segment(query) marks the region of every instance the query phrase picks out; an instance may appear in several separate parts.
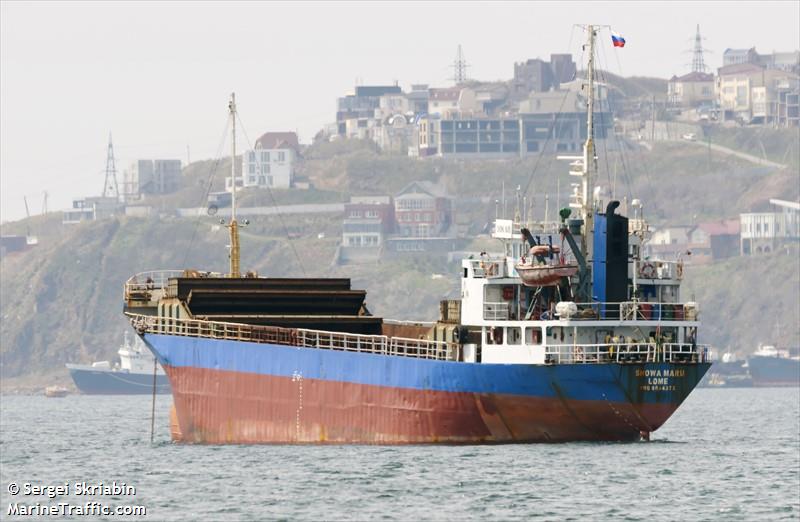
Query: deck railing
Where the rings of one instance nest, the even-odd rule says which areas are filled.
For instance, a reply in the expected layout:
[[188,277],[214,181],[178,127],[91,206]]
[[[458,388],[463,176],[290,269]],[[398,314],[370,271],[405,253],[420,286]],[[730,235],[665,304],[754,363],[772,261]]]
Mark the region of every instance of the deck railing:
[[126,302],[135,301],[150,301],[155,290],[163,290],[167,285],[170,278],[180,277],[185,272],[181,270],[157,270],[138,273],[127,280],[124,285],[124,298]]
[[432,340],[332,332],[306,329],[277,327],[192,319],[181,319],[133,314],[127,314],[134,328],[141,333],[149,333],[230,340],[336,350],[387,355],[397,355],[428,359],[456,361],[460,359],[460,348],[458,344]]
[[708,345],[688,343],[620,343],[615,344],[584,344],[562,345],[547,345],[545,352],[545,362],[552,364],[627,362],[667,362],[671,363],[708,362]]
[[[150,333],[285,345],[290,346],[420,358],[438,360],[461,361],[461,352],[459,344],[423,339],[417,339],[276,327],[191,319],[179,319],[127,313],[132,325],[141,333]],[[545,346],[545,364],[585,364],[658,362],[679,363],[709,362],[708,346],[691,343],[650,343],[577,344],[549,345]]]
[[698,313],[696,305],[688,303],[658,303],[629,301],[616,303],[604,302],[576,303],[577,312],[567,317],[555,317],[562,319],[573,321],[606,320],[633,321],[696,321]]
[[504,268],[505,263],[501,260],[491,260],[487,258],[483,259],[470,260],[470,262],[473,272],[475,278],[505,277],[506,276]]

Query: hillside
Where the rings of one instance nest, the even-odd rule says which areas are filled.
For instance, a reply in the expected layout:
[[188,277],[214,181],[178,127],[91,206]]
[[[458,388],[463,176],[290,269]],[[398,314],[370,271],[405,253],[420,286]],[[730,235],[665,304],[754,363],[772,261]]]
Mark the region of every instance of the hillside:
[[732,127],[706,126],[703,133],[715,143],[779,163],[787,165],[796,171],[800,168],[800,129],[777,129],[762,127]]
[[694,298],[700,303],[704,342],[710,342],[719,347],[728,347],[748,353],[754,350],[760,343],[800,347],[800,256],[800,249],[795,248],[780,250],[772,255],[757,257],[735,257],[720,263],[688,269],[682,291],[686,298]]

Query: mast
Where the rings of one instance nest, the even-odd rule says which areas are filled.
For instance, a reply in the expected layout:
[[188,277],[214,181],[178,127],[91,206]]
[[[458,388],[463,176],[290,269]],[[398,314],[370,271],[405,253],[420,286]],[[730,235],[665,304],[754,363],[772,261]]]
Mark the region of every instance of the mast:
[[593,136],[594,124],[594,65],[595,29],[594,25],[588,25],[588,43],[589,53],[587,69],[587,138],[584,145],[582,183],[582,194],[583,206],[582,211],[585,229],[585,233],[581,235],[582,249],[586,260],[591,259],[593,247],[592,241],[593,231],[594,204],[593,199],[593,181],[592,177],[596,167]]
[[230,244],[229,248],[230,268],[229,277],[234,278],[240,277],[240,254],[238,224],[236,218],[236,193],[237,189],[236,176],[236,135],[235,131],[236,115],[235,93],[232,93],[229,105],[229,110],[231,119],[232,131],[231,180],[232,178],[231,216],[231,220],[228,226],[230,233]]

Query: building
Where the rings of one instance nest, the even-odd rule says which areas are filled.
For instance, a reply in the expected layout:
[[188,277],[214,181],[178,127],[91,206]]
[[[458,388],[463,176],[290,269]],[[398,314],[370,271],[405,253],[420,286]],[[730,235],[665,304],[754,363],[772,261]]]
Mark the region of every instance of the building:
[[728,66],[748,63],[753,64],[759,64],[759,56],[754,47],[747,49],[735,49],[727,48],[723,53],[723,67]]
[[712,105],[715,100],[715,89],[714,78],[712,74],[700,72],[692,72],[680,77],[674,76],[668,81],[668,103],[673,106],[678,107],[695,107],[703,105]]
[[492,83],[475,83],[466,88],[469,97],[462,97],[463,102],[459,105],[462,113],[468,112],[471,115],[481,115],[489,117],[495,117],[501,112],[508,107],[508,103],[510,93],[508,87],[505,82],[496,82]]
[[667,226],[654,229],[650,238],[644,245],[643,250],[644,257],[650,257],[669,260],[676,259],[688,250],[689,240],[688,234],[692,230],[693,226],[689,225],[678,225],[674,226]]
[[762,64],[769,69],[773,69],[782,70],[787,72],[791,72],[795,74],[800,74],[800,49],[792,52],[776,52],[770,55],[765,55]]
[[796,50],[791,52],[774,52],[770,54],[759,54],[754,47],[749,49],[726,49],[723,53],[723,67],[731,65],[746,64],[744,63],[754,64],[772,70],[780,70],[796,74],[800,74],[800,50]]
[[410,111],[416,115],[424,114],[428,114],[429,92],[429,86],[426,84],[411,84],[411,90],[406,95],[408,102]]
[[463,89],[460,87],[453,87],[449,88],[429,88],[428,111],[428,115],[432,115],[447,116],[452,114],[456,114],[460,112],[459,105]]
[[740,214],[740,251],[742,255],[752,255],[772,252],[783,245],[800,242],[800,202],[795,202],[776,199],[770,199],[770,203],[775,207],[775,211],[771,212],[747,213]]
[[[519,105],[520,137],[519,154],[523,156],[545,152],[580,152],[587,137],[586,97],[582,92],[582,81],[575,81],[561,85],[563,90],[533,93]],[[613,131],[614,118],[608,105],[608,88],[599,82],[595,87],[594,128],[594,140],[606,140]]]
[[374,120],[368,125],[369,137],[385,152],[406,155],[414,134],[414,113],[411,108],[413,102],[403,93],[382,96],[379,100],[379,106],[375,111]]
[[453,214],[452,201],[440,187],[428,181],[417,181],[411,183],[402,189],[394,198],[394,209],[397,234],[403,237],[424,238],[446,236],[450,233],[450,227],[453,222]]
[[338,99],[337,104],[336,122],[338,135],[342,137],[365,139],[369,138],[367,131],[370,119],[374,121],[376,109],[380,108],[380,98],[385,95],[402,94],[402,90],[398,85],[384,86],[356,86],[354,92]]
[[695,227],[688,225],[680,225],[678,226],[668,226],[660,228],[654,230],[650,239],[647,244],[650,246],[658,246],[671,245],[681,247],[688,245],[689,241],[688,233]]
[[560,84],[575,80],[577,69],[571,54],[552,54],[549,62],[536,58],[514,64],[514,77],[513,82],[514,90],[518,93],[527,94],[531,92],[542,92],[560,88]]
[[383,244],[386,237],[395,231],[395,209],[391,196],[355,196],[344,206],[344,217],[342,237],[342,245],[346,247],[362,248],[367,247],[378,247]]
[[117,198],[111,197],[95,196],[97,197],[89,197],[73,200],[72,209],[63,211],[62,224],[76,224],[85,221],[90,221],[102,219],[118,214],[124,213],[124,208]]
[[775,69],[767,69],[751,62],[721,67],[718,71],[716,90],[721,113],[724,119],[735,119],[745,123],[767,124],[771,125],[790,124],[793,120],[789,115],[781,119],[781,96],[784,101],[784,114],[790,114],[794,99],[791,95],[798,90],[798,75]]
[[391,196],[354,196],[344,207],[344,219],[342,229],[342,241],[337,253],[337,263],[342,264],[378,261],[384,251],[384,246],[388,238],[395,230],[394,205]]
[[778,96],[776,126],[781,127],[800,127],[800,89],[796,89],[792,90],[778,90]]
[[693,264],[701,264],[736,256],[739,252],[739,220],[733,219],[714,222],[701,223],[689,230],[687,235],[688,241],[688,250],[691,254],[691,260]]
[[154,160],[136,160],[123,174],[122,196],[124,201],[136,200],[149,195],[167,194],[177,191],[181,184],[181,176],[182,168],[181,161],[176,159],[158,159]]
[[498,119],[490,118],[477,119],[473,118],[460,118],[444,119],[428,117],[420,120],[419,135],[419,144],[420,156],[479,157],[486,158],[490,157],[519,156],[520,152],[519,133],[519,118]]
[[391,196],[360,196],[351,198],[350,202],[345,204],[342,231],[342,241],[338,251],[337,260],[340,264],[364,262],[374,262],[380,259],[387,238],[395,230],[394,207]]
[[[292,186],[296,161],[299,156],[299,146],[298,137],[295,132],[267,132],[257,139],[252,150],[245,151],[242,156],[242,170],[240,187],[273,188],[288,188]],[[227,176],[225,190],[232,193],[232,183],[231,178]]]
[[[420,119],[418,133],[420,156],[480,158],[520,157],[543,152],[580,152],[586,139],[586,99],[580,92],[579,81],[562,85],[565,89],[558,91],[532,92],[528,98],[520,103],[518,114],[490,118],[484,114],[476,115],[466,115],[461,112],[449,111],[440,116],[430,116]],[[608,108],[606,87],[598,84],[596,92],[595,139],[605,140],[613,129],[613,116]]]

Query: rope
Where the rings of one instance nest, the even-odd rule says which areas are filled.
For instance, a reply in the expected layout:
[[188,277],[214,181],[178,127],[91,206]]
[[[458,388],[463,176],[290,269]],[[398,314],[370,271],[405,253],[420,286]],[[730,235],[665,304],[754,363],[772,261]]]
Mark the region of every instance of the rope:
[[[627,195],[629,200],[632,200],[632,183],[630,173],[630,162],[627,156],[626,145],[624,138],[617,140],[616,133],[612,132],[614,138],[617,142],[619,151],[619,157],[622,169],[622,174],[626,188]],[[603,46],[600,45],[601,59],[605,65],[604,69],[601,73],[607,80],[606,71],[610,68],[608,59]],[[619,61],[619,56],[616,52],[617,47],[614,54],[617,62],[620,77],[622,77],[621,65]],[[616,182],[615,184],[615,193],[616,191]],[[611,29],[609,25],[608,29]]]
[[[209,173],[206,184],[206,188],[200,206],[202,206],[207,203],[214,177],[221,160],[221,156],[228,130],[230,120],[226,118],[226,124],[220,140],[216,155],[215,154],[216,159]],[[186,249],[182,266],[186,266],[187,261],[191,250],[192,250],[198,229],[201,222],[198,214],[195,219],[195,223],[189,245]]]
[[[623,176],[627,185],[628,189],[627,191],[629,200],[633,199],[631,190],[632,186],[632,183],[630,175],[632,167],[633,160],[629,160],[625,152],[624,147],[620,147],[620,157],[622,165]],[[652,186],[656,186],[653,182],[649,170],[643,161],[640,166],[640,169],[644,174],[647,180],[648,185]],[[617,63],[617,69],[620,77],[623,77],[623,74],[621,64],[619,57],[618,48],[614,47],[614,56]],[[625,145],[623,141],[621,145]],[[657,200],[653,203],[657,203]]]
[[153,377],[152,395],[151,416],[151,445],[154,441],[154,429],[155,411],[156,393],[157,371],[157,360],[154,356]]
[[[524,190],[522,191],[522,195],[526,197],[543,157],[546,155],[545,153],[548,144],[553,134],[556,124],[559,120],[559,117],[562,113],[564,105],[570,91],[567,89],[564,94],[555,117],[552,122],[552,124],[548,130],[546,138],[543,146],[539,153],[538,157],[530,174]],[[567,49],[571,51],[575,27],[574,25],[571,30]],[[548,165],[552,163],[553,158],[547,154],[549,161]],[[519,131],[524,134],[524,123]]]
[[[287,240],[304,276],[307,277],[307,274],[301,259],[291,239],[289,230],[282,214],[278,210],[279,207],[276,201],[270,186],[267,183],[266,187],[271,201],[276,211],[276,213],[286,234]],[[237,115],[240,124],[240,128],[248,144],[249,150],[255,150],[250,140],[240,116],[237,111]],[[258,174],[262,174],[261,169],[261,162],[259,159],[256,163],[259,171]]]

